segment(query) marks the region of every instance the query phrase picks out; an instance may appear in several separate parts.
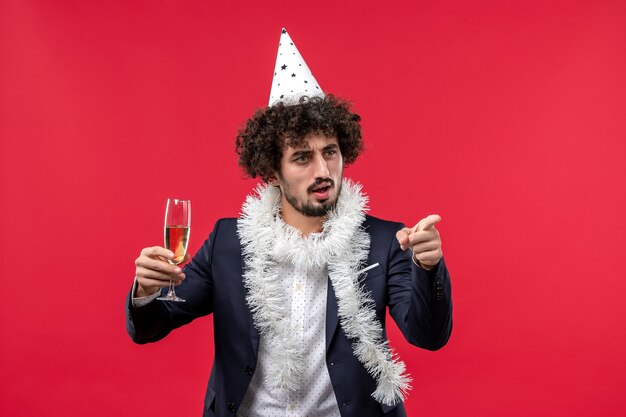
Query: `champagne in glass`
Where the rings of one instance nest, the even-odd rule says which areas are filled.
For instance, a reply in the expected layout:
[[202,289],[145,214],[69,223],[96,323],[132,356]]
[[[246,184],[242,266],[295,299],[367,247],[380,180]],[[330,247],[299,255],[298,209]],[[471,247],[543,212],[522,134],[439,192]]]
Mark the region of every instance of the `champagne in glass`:
[[173,260],[168,260],[171,264],[178,265],[183,261],[186,253],[190,228],[185,226],[173,225],[175,226],[165,226],[165,248],[173,252],[174,256]]
[[[164,238],[164,247],[174,253],[174,258],[167,261],[172,264],[177,265],[183,262],[186,254],[190,231],[191,217],[191,202],[188,200],[170,199],[167,200],[165,217]],[[167,295],[157,299],[162,300],[180,302],[186,301],[176,295],[173,283],[171,280]]]

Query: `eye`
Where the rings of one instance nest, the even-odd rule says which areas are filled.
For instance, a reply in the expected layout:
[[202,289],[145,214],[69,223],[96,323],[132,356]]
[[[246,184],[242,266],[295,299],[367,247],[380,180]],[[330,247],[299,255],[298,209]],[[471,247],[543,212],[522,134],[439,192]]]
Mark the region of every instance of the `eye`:
[[292,160],[297,163],[302,164],[307,162],[309,158],[307,155],[301,155],[297,157]]

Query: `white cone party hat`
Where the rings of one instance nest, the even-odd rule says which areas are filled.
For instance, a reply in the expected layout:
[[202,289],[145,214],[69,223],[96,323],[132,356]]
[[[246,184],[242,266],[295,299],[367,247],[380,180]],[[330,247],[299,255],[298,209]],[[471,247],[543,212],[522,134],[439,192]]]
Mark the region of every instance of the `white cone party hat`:
[[311,97],[317,96],[321,98],[325,96],[321,88],[309,69],[307,65],[286,30],[283,27],[280,39],[268,107],[282,101],[286,105],[291,105],[298,104],[300,98],[304,96]]

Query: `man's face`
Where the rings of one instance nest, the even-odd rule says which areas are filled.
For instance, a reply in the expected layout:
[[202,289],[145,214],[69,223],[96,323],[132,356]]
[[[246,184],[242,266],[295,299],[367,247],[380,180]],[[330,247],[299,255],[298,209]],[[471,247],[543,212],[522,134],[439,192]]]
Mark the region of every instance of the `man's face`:
[[343,165],[343,161],[337,138],[314,134],[310,134],[305,137],[305,142],[295,148],[290,146],[284,150],[281,158],[280,171],[274,184],[279,186],[283,195],[282,209],[293,211],[308,217],[323,217],[334,207],[341,189]]

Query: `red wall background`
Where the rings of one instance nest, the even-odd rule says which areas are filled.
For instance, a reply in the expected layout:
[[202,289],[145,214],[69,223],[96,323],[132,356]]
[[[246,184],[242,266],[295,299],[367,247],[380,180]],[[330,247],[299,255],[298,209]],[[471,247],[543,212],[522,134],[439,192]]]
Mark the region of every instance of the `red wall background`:
[[154,345],[134,346],[124,332],[124,299],[133,279],[134,261],[142,247],[161,243],[164,204],[167,196],[190,198],[194,205],[191,251],[196,252],[218,217],[235,215],[255,181],[242,178],[233,148],[236,130],[256,108],[266,105],[281,26],[286,26],[324,90],[352,99],[363,120],[367,152],[346,174],[363,183],[370,196],[373,215],[413,223],[430,213],[440,213],[444,252],[453,276],[456,325],[447,347],[435,353],[412,348],[393,331],[391,338],[416,380],[407,407],[412,416],[622,416],[626,411],[626,334],[626,269],[623,262],[626,201],[626,7],[624,1],[415,1],[379,2],[139,1],[0,1],[0,252],[3,256],[0,292],[0,414],[4,416],[199,416],[212,358],[212,318],[201,319]]

